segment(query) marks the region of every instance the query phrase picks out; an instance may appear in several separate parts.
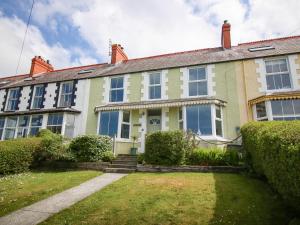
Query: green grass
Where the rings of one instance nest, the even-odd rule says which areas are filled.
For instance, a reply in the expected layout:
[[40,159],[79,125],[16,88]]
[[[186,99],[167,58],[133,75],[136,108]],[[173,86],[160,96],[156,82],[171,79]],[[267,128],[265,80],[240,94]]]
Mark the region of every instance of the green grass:
[[174,173],[158,174],[136,173],[128,176],[118,181],[69,208],[55,215],[42,224],[113,224],[184,224],[199,224],[203,225],[226,224],[236,224],[251,225],[256,224],[271,225],[279,225],[286,224],[291,219],[291,215],[282,202],[270,189],[268,185],[259,180],[236,174],[192,173]]
[[47,171],[43,172],[31,172],[13,175],[5,176],[0,178],[0,217],[8,213],[38,201],[69,188],[70,188],[101,174],[100,172],[94,171]]

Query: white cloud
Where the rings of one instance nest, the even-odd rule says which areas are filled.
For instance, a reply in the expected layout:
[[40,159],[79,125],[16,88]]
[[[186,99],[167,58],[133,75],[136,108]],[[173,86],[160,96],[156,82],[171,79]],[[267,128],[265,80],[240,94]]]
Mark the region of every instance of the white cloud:
[[[24,48],[18,73],[28,73],[30,69],[31,59],[36,55],[40,55],[46,59],[50,59],[51,63],[56,68],[60,68],[67,67],[75,65],[80,65],[85,64],[96,63],[96,60],[86,56],[83,52],[78,53],[79,59],[73,62],[71,56],[71,51],[73,50],[68,50],[62,47],[59,42],[51,46],[47,44],[38,28],[34,26],[30,26],[28,30],[27,36]],[[13,75],[15,74],[18,60],[21,48],[23,37],[26,27],[25,23],[17,18],[10,18],[4,17],[0,12],[0,32],[1,38],[0,47],[1,51],[0,58],[1,65],[0,70],[0,76]]]

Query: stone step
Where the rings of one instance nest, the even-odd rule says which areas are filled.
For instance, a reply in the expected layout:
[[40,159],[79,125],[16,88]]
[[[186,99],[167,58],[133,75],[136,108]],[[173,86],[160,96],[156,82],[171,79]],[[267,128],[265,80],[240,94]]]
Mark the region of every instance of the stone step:
[[121,156],[119,155],[115,158],[128,159],[137,159],[137,157],[135,156]]
[[114,160],[113,159],[112,164],[117,164],[132,165],[137,165],[137,161],[136,160],[132,161],[131,159],[131,161],[127,160]]
[[133,169],[137,167],[136,165],[132,165],[128,164],[130,165],[126,164],[111,164],[107,167],[112,168],[132,168]]
[[105,172],[110,173],[132,173],[136,171],[136,169],[122,168],[107,168],[106,167]]

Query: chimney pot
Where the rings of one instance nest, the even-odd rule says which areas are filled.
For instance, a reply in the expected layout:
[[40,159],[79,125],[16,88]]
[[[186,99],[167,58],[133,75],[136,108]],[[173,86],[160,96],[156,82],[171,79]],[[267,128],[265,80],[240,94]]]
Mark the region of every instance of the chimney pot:
[[229,24],[227,20],[224,20],[224,24],[222,26],[221,43],[221,44],[224,50],[225,49],[230,49],[231,47],[231,38],[230,31],[231,27],[230,22]]

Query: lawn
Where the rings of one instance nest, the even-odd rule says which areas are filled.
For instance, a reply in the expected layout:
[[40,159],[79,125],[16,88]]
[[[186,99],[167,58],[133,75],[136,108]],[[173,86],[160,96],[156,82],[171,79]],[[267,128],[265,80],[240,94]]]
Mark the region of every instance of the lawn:
[[243,175],[231,174],[203,173],[163,173],[159,174],[139,173],[134,173],[118,181],[69,208],[49,218],[44,224],[148,224],[199,224],[203,225],[226,224],[236,224],[251,225],[256,224],[271,225],[278,225],[287,224],[291,217],[289,211],[284,205],[277,195],[272,192],[268,185],[261,181]]
[[50,196],[77,185],[101,174],[100,172],[92,171],[47,171],[41,172],[31,172],[13,175],[5,176],[0,178],[0,217],[8,213]]

